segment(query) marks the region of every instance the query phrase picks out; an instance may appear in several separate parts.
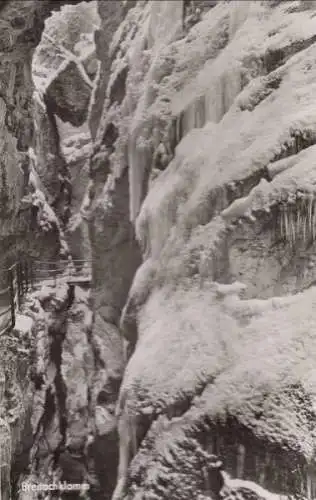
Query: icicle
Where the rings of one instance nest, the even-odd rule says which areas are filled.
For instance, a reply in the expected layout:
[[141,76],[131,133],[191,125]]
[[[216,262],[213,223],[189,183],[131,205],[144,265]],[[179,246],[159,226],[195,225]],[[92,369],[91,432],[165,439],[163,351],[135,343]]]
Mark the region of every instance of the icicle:
[[283,208],[285,207],[281,206],[280,209],[280,230],[281,238],[284,238],[285,235],[284,230],[284,212]]
[[312,214],[313,200],[313,196],[311,193],[308,198],[308,237],[309,235],[309,238],[312,233]]
[[284,208],[284,219],[285,235],[285,239],[288,240],[289,238],[289,232],[288,215],[288,210],[286,206]]
[[291,248],[292,246],[293,239],[292,230],[292,214],[291,207],[288,206],[287,208],[287,212],[288,230],[288,236],[287,238]]
[[291,209],[290,216],[290,224],[291,242],[291,246],[294,246],[296,241],[295,221],[295,214]]
[[203,474],[204,488],[207,493],[211,493],[211,487],[209,479],[208,471],[206,467],[203,467]]
[[305,245],[306,241],[306,232],[307,218],[305,215],[303,218],[303,242]]
[[314,207],[312,219],[312,238],[313,242],[315,240],[316,232],[316,202],[314,202]]
[[237,458],[237,469],[236,474],[237,478],[243,478],[244,474],[245,457],[246,451],[245,446],[241,444],[238,445]]
[[308,499],[309,500],[311,500],[313,498],[312,491],[312,480],[309,473],[307,473],[306,483],[306,495]]
[[298,239],[301,239],[301,209],[300,204],[301,203],[297,202],[297,209],[296,226],[296,232]]

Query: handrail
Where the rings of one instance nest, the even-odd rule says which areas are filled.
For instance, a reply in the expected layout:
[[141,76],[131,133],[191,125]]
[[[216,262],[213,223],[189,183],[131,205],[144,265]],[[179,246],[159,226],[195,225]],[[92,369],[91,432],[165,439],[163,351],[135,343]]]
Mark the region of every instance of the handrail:
[[[52,264],[60,263],[64,263],[68,265],[69,263],[69,261],[67,260],[49,261],[50,260],[46,261],[41,259],[39,260],[34,260],[31,262],[48,263],[54,263]],[[84,263],[89,262],[87,263],[92,262],[92,259],[71,259],[70,263],[80,262]]]
[[[90,284],[91,280],[91,267],[92,259],[82,259],[51,261],[28,259],[30,260],[17,261],[9,267],[1,271],[6,273],[8,285],[0,290],[0,297],[3,303],[3,298],[7,293],[8,301],[0,310],[0,335],[14,328],[17,313],[21,306],[24,298],[27,293],[38,286],[41,283],[49,282],[53,281],[55,287],[59,280],[63,283],[73,284],[78,283],[82,285]],[[9,319],[6,322],[2,319],[6,317]]]

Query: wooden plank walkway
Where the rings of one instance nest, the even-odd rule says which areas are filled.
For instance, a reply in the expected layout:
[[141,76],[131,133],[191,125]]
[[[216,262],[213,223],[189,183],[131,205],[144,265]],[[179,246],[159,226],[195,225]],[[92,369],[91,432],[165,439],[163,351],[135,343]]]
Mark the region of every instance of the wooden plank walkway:
[[54,261],[31,260],[18,263],[3,271],[6,275],[8,285],[4,288],[0,290],[0,335],[14,328],[16,315],[20,308],[26,294],[44,286],[56,287],[63,284],[81,286],[86,288],[91,286],[92,277],[91,270],[91,261],[82,260]]

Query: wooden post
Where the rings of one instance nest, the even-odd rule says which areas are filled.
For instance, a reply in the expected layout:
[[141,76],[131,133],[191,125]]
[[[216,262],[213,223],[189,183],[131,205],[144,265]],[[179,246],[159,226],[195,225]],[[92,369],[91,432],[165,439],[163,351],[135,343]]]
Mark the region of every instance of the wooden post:
[[13,329],[15,325],[15,305],[14,294],[15,296],[14,289],[14,275],[12,267],[11,267],[8,272],[9,274],[9,281],[10,295],[11,315],[11,325]]

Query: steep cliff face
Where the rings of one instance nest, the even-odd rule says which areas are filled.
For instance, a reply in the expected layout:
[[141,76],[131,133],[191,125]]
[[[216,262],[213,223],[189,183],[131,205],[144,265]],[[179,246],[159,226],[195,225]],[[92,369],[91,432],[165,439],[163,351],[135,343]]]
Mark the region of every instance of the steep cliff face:
[[[133,282],[120,324],[131,354],[124,376],[118,404],[121,456],[116,498],[191,498],[199,494],[214,497],[224,491],[211,477],[212,456],[220,456],[226,470],[234,477],[255,481],[274,493],[315,495],[314,365],[315,337],[313,332],[314,272],[314,135],[315,4],[311,2],[204,2],[200,5],[178,2],[139,2],[130,9],[113,38],[111,48],[113,60],[106,96],[107,108],[95,138],[106,146],[103,172],[109,169],[106,194],[116,186],[109,179],[120,177],[128,165],[129,185],[129,218],[135,225],[144,260]],[[106,145],[107,137],[115,138],[115,149]]]
[[[100,396],[100,390],[109,397],[112,385],[109,373],[122,368],[113,348],[111,362],[107,358],[106,331],[99,335],[92,328],[93,316],[91,310],[90,291],[79,286],[44,286],[30,295],[23,307],[23,316],[19,316],[15,330],[8,339],[4,336],[1,346],[6,359],[4,385],[4,397],[5,405],[2,409],[3,420],[11,426],[12,446],[7,452],[6,475],[2,475],[3,499],[16,498],[22,500],[39,497],[40,493],[31,492],[23,488],[23,483],[34,484],[56,484],[63,482],[80,485],[89,489],[91,498],[102,498],[106,490],[113,487],[117,458],[115,419]],[[104,452],[113,462],[99,462]],[[112,474],[103,475],[111,468]],[[9,496],[11,471],[11,497]],[[108,328],[107,335],[112,335]],[[6,435],[2,431],[1,438]]]
[[[6,265],[11,262],[19,255],[31,254],[36,255],[46,251],[42,237],[36,238],[39,233],[39,227],[29,202],[21,203],[21,198],[29,193],[28,185],[30,172],[30,161],[27,148],[34,145],[34,129],[32,100],[33,86],[31,71],[32,58],[35,47],[39,43],[45,20],[53,10],[58,9],[64,2],[58,2],[45,1],[41,2],[35,1],[6,1],[1,3],[1,33],[0,37],[1,71],[0,103],[1,109],[1,192],[1,240],[2,244],[1,261],[1,266]],[[51,256],[59,252],[54,228],[49,236],[52,250]],[[75,0],[67,3],[77,3]],[[47,242],[48,233],[45,237]]]
[[[98,2],[100,25],[95,35],[96,55],[83,53],[87,38],[64,50],[74,52],[74,61],[67,61],[31,104],[30,58],[52,4],[32,1],[23,21],[16,16],[18,2],[5,2],[0,16],[14,27],[3,30],[3,71],[5,83],[3,141],[7,163],[2,170],[2,194],[8,208],[1,227],[5,260],[13,258],[32,221],[37,240],[31,244],[21,243],[22,252],[54,258],[73,256],[93,259],[93,287],[90,295],[79,287],[45,290],[29,299],[27,315],[34,316],[32,330],[15,331],[16,339],[27,343],[19,354],[14,343],[0,347],[13,364],[10,373],[1,378],[5,391],[1,437],[4,463],[10,455],[7,422],[11,424],[14,454],[11,485],[15,493],[22,479],[47,482],[60,478],[72,483],[89,482],[91,499],[112,498],[116,500],[149,499],[187,500],[239,496],[270,499],[290,495],[314,498],[316,493],[315,378],[315,200],[313,156],[315,149],[315,2],[295,1],[283,2],[152,1]],[[37,25],[36,40],[17,45],[17,65],[12,65],[13,44]],[[2,489],[9,499],[9,466],[5,465]],[[14,388],[24,392],[26,415],[18,405]],[[27,357],[34,338],[39,344],[33,358]],[[7,249],[14,233],[14,255]],[[31,130],[33,109],[38,130]],[[72,78],[76,83],[75,99],[70,89]]]

